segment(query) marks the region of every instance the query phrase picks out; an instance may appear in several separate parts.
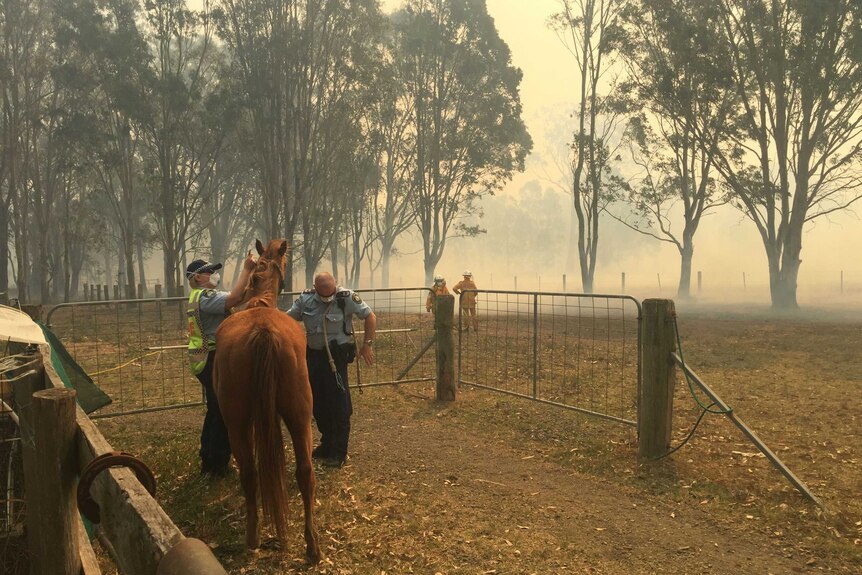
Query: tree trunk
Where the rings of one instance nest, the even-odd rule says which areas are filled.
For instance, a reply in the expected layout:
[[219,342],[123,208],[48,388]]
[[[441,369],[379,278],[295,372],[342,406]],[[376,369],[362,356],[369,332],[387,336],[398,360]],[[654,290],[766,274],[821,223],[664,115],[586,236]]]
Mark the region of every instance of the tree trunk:
[[127,256],[125,248],[125,243],[121,237],[119,244],[117,267],[117,283],[119,287],[121,299],[126,299],[130,297],[126,290],[130,280],[128,274],[132,264],[127,265],[126,262]]
[[0,293],[6,293],[8,297],[9,287],[8,263],[9,261],[9,245],[7,239],[9,236],[9,208],[8,203],[0,212],[0,241]]
[[680,251],[681,259],[681,263],[680,276],[677,294],[678,299],[688,299],[690,295],[691,274],[693,254],[693,246],[690,241],[684,240],[684,245]]
[[424,285],[429,286],[433,285],[433,279],[434,273],[440,258],[439,256],[435,257],[430,255],[426,255],[424,263],[425,280]]
[[802,226],[790,224],[784,244],[781,260],[781,267],[774,281],[770,278],[771,287],[775,284],[771,292],[773,309],[780,310],[793,310],[798,309],[797,294],[797,287],[798,275],[801,262],[799,256],[801,252]]
[[385,289],[390,287],[390,266],[392,247],[392,243],[385,240],[381,244],[381,287]]
[[[122,256],[119,256],[118,267],[118,273],[115,280],[112,273],[112,263],[111,252],[107,248],[104,252],[105,274],[105,283],[112,285],[114,284],[121,285],[122,269]],[[97,282],[101,278],[90,277],[90,283]],[[93,266],[91,265],[87,267],[91,271],[93,270]],[[85,299],[88,294],[84,293]]]
[[578,243],[579,259],[580,271],[582,282],[583,293],[590,294],[593,292],[593,279],[588,260],[588,255],[586,250],[586,246],[582,239],[582,234]]
[[142,293],[138,294],[138,297],[146,297],[148,292],[147,287],[147,283],[144,266],[144,260],[143,241],[139,234],[136,240],[136,245],[138,269],[139,281],[141,287]]

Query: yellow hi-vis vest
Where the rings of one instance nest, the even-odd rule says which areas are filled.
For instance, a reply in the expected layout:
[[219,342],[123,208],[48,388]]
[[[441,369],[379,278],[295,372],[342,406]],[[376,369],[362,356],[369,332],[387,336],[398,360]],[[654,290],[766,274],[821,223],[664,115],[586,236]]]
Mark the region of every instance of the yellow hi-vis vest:
[[200,298],[205,289],[197,288],[190,293],[187,310],[189,339],[188,350],[191,370],[193,374],[197,375],[201,373],[205,367],[209,351],[215,350],[215,341],[210,339],[207,335],[203,333],[200,315]]

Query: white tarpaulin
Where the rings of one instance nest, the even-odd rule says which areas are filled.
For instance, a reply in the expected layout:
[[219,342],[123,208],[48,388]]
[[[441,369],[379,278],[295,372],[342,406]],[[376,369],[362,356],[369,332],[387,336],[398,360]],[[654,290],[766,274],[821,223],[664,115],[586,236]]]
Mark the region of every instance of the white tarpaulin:
[[25,313],[15,308],[0,305],[0,342],[10,341],[31,344],[47,344],[46,340],[40,327]]

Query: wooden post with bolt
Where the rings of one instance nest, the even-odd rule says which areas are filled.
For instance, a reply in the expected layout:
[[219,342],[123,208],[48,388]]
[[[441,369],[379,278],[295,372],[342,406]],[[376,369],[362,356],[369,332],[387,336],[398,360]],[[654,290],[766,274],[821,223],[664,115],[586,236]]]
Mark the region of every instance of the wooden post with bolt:
[[454,320],[454,296],[447,294],[434,297],[434,304],[436,308],[435,317],[435,326],[437,346],[436,360],[437,366],[436,399],[440,401],[454,401],[456,397],[455,364],[455,351],[453,334]]
[[673,395],[677,368],[670,354],[676,350],[674,332],[675,307],[673,300],[661,299],[648,299],[643,301],[643,330],[642,381],[639,402],[638,426],[639,434],[639,454],[642,458],[653,459],[666,454],[670,448],[673,408]]

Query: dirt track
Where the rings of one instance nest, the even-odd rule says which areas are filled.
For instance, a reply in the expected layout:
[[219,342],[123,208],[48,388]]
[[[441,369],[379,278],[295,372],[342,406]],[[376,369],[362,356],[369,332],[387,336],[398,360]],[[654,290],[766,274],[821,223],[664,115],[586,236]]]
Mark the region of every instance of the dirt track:
[[[357,395],[351,461],[342,471],[318,470],[318,524],[326,561],[311,570],[303,564],[298,497],[290,512],[295,534],[283,548],[248,552],[242,548],[243,515],[236,476],[211,484],[196,477],[195,455],[186,446],[166,458],[186,469],[157,469],[164,483],[162,503],[185,533],[208,541],[231,573],[273,573],[296,572],[344,574],[421,573],[436,574],[669,573],[734,573],[855,572],[851,560],[832,560],[813,550],[778,518],[765,517],[737,502],[679,492],[662,494],[660,485],[676,473],[673,460],[638,469],[633,441],[618,438],[607,443],[618,475],[627,476],[623,482],[577,471],[580,446],[538,433],[519,439],[517,427],[548,416],[549,408],[479,391],[464,390],[458,402],[447,407],[429,400],[430,389],[377,389]],[[168,439],[194,441],[202,413],[194,409],[172,415],[172,430],[161,430],[157,414],[102,421],[107,436],[124,437],[122,448],[136,450],[156,465]],[[554,410],[557,421],[577,434],[584,418],[572,413]],[[792,493],[787,500],[804,512],[812,507]],[[619,434],[619,429],[610,423],[609,434]],[[202,499],[190,508],[189,497]]]
[[[707,416],[690,442],[669,459],[639,466],[634,429],[512,397],[465,387],[454,404],[435,404],[431,387],[423,384],[371,388],[354,396],[355,414],[349,465],[338,472],[318,468],[317,520],[326,561],[311,569],[304,563],[298,495],[290,511],[292,534],[281,549],[268,547],[253,553],[243,548],[244,511],[236,474],[213,484],[198,477],[197,445],[203,413],[199,408],[102,420],[98,423],[115,447],[141,456],[159,476],[159,501],[185,534],[207,541],[231,573],[424,574],[478,574],[632,573],[717,574],[862,573],[862,440],[859,431],[862,332],[857,321],[793,318],[752,317],[742,314],[684,312],[679,323],[688,362],[827,505],[824,513],[799,495],[724,416]],[[679,445],[700,413],[681,379],[676,389],[673,445]]]

